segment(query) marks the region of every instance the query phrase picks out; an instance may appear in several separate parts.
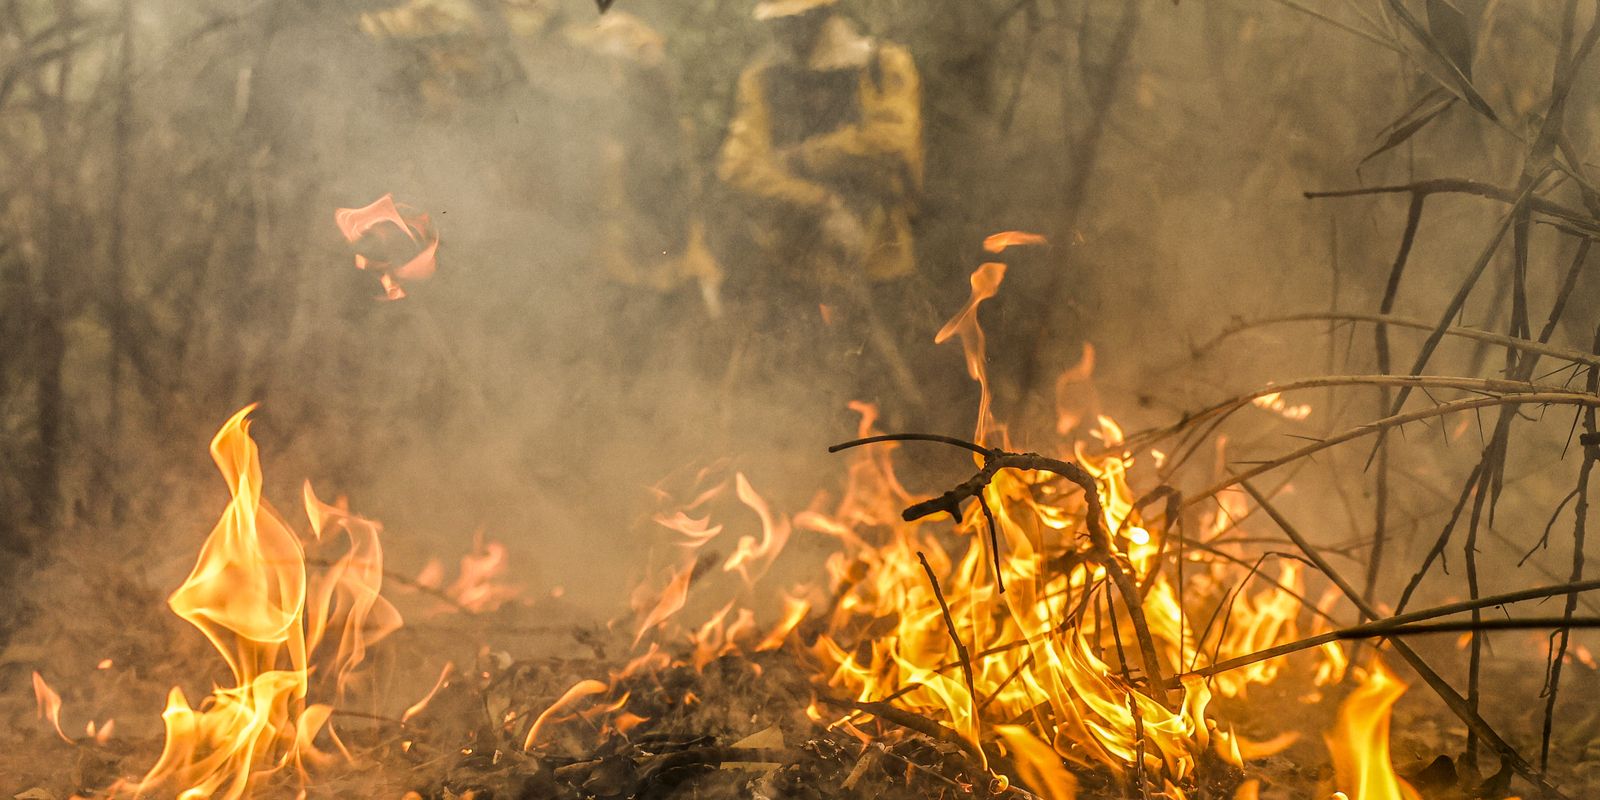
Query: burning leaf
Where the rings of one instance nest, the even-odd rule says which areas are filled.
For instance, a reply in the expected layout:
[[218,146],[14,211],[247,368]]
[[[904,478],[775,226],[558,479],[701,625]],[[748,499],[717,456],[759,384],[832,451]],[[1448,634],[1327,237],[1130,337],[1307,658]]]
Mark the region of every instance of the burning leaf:
[[983,244],[983,249],[988,252],[998,254],[1011,247],[1018,246],[1040,246],[1049,244],[1048,240],[1042,235],[1018,231],[1007,231],[991,235],[986,238]]
[[354,260],[357,268],[377,273],[385,293],[383,299],[398,300],[407,296],[402,284],[428,279],[435,273],[439,236],[428,214],[394,201],[392,194],[386,194],[370,205],[358,209],[342,208],[335,210],[335,222],[347,242],[359,246]]

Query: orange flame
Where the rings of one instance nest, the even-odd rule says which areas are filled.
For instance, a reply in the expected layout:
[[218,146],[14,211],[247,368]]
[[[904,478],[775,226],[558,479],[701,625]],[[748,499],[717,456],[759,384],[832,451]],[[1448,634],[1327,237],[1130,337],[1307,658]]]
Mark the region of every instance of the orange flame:
[[1049,244],[1048,240],[1042,235],[1018,231],[1008,231],[994,234],[986,238],[983,244],[983,249],[987,252],[997,254],[1013,246],[1043,246]]
[[433,687],[424,697],[404,711],[401,717],[401,722],[408,722],[426,709],[438,692],[444,688],[455,671],[454,662],[447,662],[443,667],[437,680]]
[[1416,791],[1397,776],[1391,760],[1389,744],[1391,708],[1408,687],[1376,659],[1366,679],[1341,705],[1334,726],[1325,737],[1334,761],[1336,787],[1352,800],[1421,800]]
[[[304,777],[304,767],[332,759],[312,744],[331,716],[332,706],[307,702],[313,690],[311,656],[326,641],[338,640],[331,663],[317,669],[333,677],[335,703],[353,686],[369,646],[401,626],[399,615],[381,596],[382,562],[378,525],[318,500],[307,485],[303,496],[313,535],[303,541],[262,498],[262,473],[258,451],[248,432],[252,404],[234,415],[219,431],[211,445],[213,459],[229,485],[232,500],[202,547],[193,571],[167,601],[174,612],[201,630],[228,664],[235,685],[218,689],[198,708],[192,707],[180,687],[171,689],[165,714],[166,742],[161,757],[135,789],[141,794],[156,792],[190,798],[218,796],[232,800],[246,796],[256,780],[293,763]],[[323,574],[307,575],[305,548],[331,546],[335,531],[343,533],[345,551]]]
[[377,238],[380,244],[389,245],[397,235],[403,235],[416,251],[402,262],[361,253],[355,255],[356,268],[377,272],[387,300],[398,300],[407,296],[402,284],[429,279],[435,272],[439,237],[429,215],[394,201],[392,194],[386,194],[370,205],[360,208],[341,208],[335,210],[335,223],[346,240],[353,245],[369,237]]
[[38,719],[49,721],[55,731],[62,740],[72,745],[73,740],[64,733],[60,721],[62,702],[60,695],[48,685],[40,673],[36,671],[32,673],[32,683],[37,705],[36,715]]
[[[783,618],[763,630],[741,596],[727,600],[698,623],[675,627],[693,648],[687,664],[699,668],[730,652],[804,645],[823,666],[822,682],[853,700],[886,702],[938,721],[975,745],[991,730],[1024,782],[1050,797],[1071,798],[1076,790],[1068,762],[1125,774],[1138,769],[1151,791],[1182,798],[1208,753],[1234,765],[1284,749],[1297,739],[1292,731],[1261,742],[1247,741],[1206,717],[1213,690],[1229,697],[1276,678],[1283,661],[1269,661],[1207,680],[1187,676],[1176,706],[1138,677],[1156,668],[1130,646],[1135,634],[1125,615],[1100,616],[1112,593],[1110,577],[1088,543],[1089,504],[1078,487],[1045,472],[1001,471],[991,475],[982,495],[993,522],[972,502],[954,519],[903,520],[900,511],[918,500],[894,475],[894,443],[850,451],[846,487],[835,503],[822,496],[792,519],[775,511],[740,474],[733,482],[738,499],[761,519],[761,536],[743,535],[722,570],[739,572],[747,587],[765,575],[793,528],[820,534],[837,547],[825,563],[830,585],[785,594]],[[1103,528],[1112,534],[1114,554],[1143,592],[1142,606],[1163,674],[1183,672],[1299,638],[1302,584],[1298,562],[1282,562],[1277,580],[1237,593],[1221,562],[1206,563],[1186,576],[1187,588],[1228,606],[1223,626],[1197,626],[1185,618],[1176,585],[1161,568],[1171,519],[1159,525],[1142,518],[1129,474],[1135,464],[1120,425],[1101,412],[1092,385],[1094,350],[1086,345],[1083,360],[1059,382],[1061,420],[1071,411],[1070,429],[1093,422],[1072,452],[1093,479]],[[990,261],[971,273],[969,301],[938,333],[936,343],[959,335],[969,375],[981,390],[976,439],[1005,435],[992,415],[979,306],[999,292],[1006,265]],[[640,623],[634,642],[683,612],[697,564],[685,563],[637,590],[632,603]],[[686,505],[657,514],[654,522],[675,533],[676,547],[696,553],[725,529],[702,504],[727,485],[722,481]],[[608,686],[592,680],[576,685],[541,716],[525,742],[531,748],[560,710]],[[1213,535],[1229,531],[1249,511],[1242,493],[1221,495],[1221,511],[1204,523]],[[830,717],[812,702],[807,717],[870,742],[871,717]],[[618,676],[681,663],[654,642]],[[874,436],[877,410],[854,402],[860,438]],[[970,656],[971,678],[966,678],[944,619],[946,612]],[[990,238],[988,250],[1044,242],[1013,232]],[[949,606],[943,610],[917,555],[924,553]],[[593,706],[579,717],[612,713],[622,707],[615,702]],[[1224,444],[1218,442],[1218,469],[1225,469]],[[997,568],[1008,590],[1002,595],[994,578]],[[1000,558],[989,548],[991,523]]]
[[690,583],[693,579],[694,563],[689,563],[675,571],[655,604],[641,622],[634,641],[636,646],[647,632],[660,625],[681,610],[685,604]]
[[985,262],[970,275],[971,295],[963,308],[942,327],[935,337],[935,344],[941,344],[954,335],[960,338],[969,376],[980,384],[980,403],[975,441],[983,444],[992,423],[991,414],[992,396],[985,367],[986,355],[985,335],[978,321],[978,308],[982,302],[995,296],[1004,278],[1007,265],[997,262]]
[[1077,795],[1077,780],[1063,767],[1060,755],[1021,725],[998,725],[993,729],[1011,749],[1021,777],[1050,800],[1073,800]]
[[556,712],[573,704],[585,697],[603,693],[610,689],[606,683],[597,680],[587,679],[578,682],[571,687],[554,703],[538,716],[529,731],[523,745],[523,751],[532,750],[546,724]]

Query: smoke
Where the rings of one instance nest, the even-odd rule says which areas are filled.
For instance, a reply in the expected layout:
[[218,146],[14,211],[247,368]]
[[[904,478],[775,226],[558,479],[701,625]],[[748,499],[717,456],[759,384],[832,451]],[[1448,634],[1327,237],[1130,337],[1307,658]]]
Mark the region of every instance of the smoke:
[[[959,307],[984,234],[1015,228],[1048,234],[1052,247],[1013,256],[1001,295],[983,310],[1002,406],[1022,444],[1051,447],[1051,385],[1093,343],[1104,409],[1131,429],[1158,423],[1238,390],[1318,372],[1372,372],[1368,333],[1308,324],[1262,329],[1199,356],[1192,348],[1234,321],[1308,310],[1376,308],[1404,220],[1404,197],[1306,201],[1302,191],[1457,175],[1515,183],[1522,146],[1456,108],[1411,142],[1363,164],[1385,126],[1432,86],[1393,51],[1283,6],[1093,2],[981,3],[846,3],[865,30],[908,45],[923,72],[928,178],[917,208],[918,276],[877,300],[926,391],[921,409],[900,398],[864,338],[823,338],[816,295],[727,297],[718,314],[692,281],[667,292],[615,282],[600,257],[607,224],[605,141],[681,153],[685,173],[652,191],[632,225],[702,209],[712,233],[742,212],[713,179],[738,73],[767,43],[743,2],[618,3],[660,34],[662,66],[647,95],[666,102],[666,117],[644,112],[637,74],[580,45],[597,20],[590,2],[449,3],[418,32],[379,31],[383,3],[136,4],[130,132],[120,146],[104,97],[118,86],[116,7],[84,4],[94,41],[69,81],[72,147],[28,189],[76,212],[77,226],[47,231],[40,210],[12,199],[5,220],[30,292],[47,270],[66,269],[68,435],[61,443],[63,511],[28,533],[40,553],[81,553],[87,536],[154,586],[173,586],[225,499],[203,450],[213,428],[244,403],[258,401],[270,496],[287,507],[304,477],[385,524],[391,565],[404,572],[466,550],[476,530],[510,545],[513,575],[537,594],[562,586],[577,604],[605,613],[620,605],[658,540],[648,487],[669,473],[730,457],[780,509],[798,510],[839,479],[825,446],[854,432],[848,399],[879,401],[892,424],[966,433],[976,404],[956,349],[931,343],[939,322]],[[431,214],[442,236],[438,275],[388,303],[331,224],[334,208],[361,206],[385,193]],[[1396,313],[1433,320],[1502,209],[1449,197],[1431,207]],[[1503,44],[1479,54],[1477,82],[1521,122],[1536,117],[1553,55],[1546,13],[1502,8],[1495,23],[1541,58]],[[1332,539],[1370,536],[1369,511],[1315,485],[1359,475],[1362,452],[1299,481],[1309,509],[1346,523]],[[1538,229],[1531,292],[1549,298],[1571,245]],[[1374,399],[1318,398],[1304,435],[1355,420]],[[1484,287],[1463,316],[1494,329],[1501,287]],[[6,435],[24,452],[36,444],[14,390]],[[732,284],[748,276],[753,254],[723,247],[715,257]],[[1459,453],[1414,456],[1445,487]],[[1453,347],[1438,370],[1481,367],[1483,355]],[[104,231],[118,213],[126,217],[124,253],[112,253]],[[919,464],[925,490],[966,465]],[[1516,451],[1529,475],[1552,466],[1550,452]],[[1594,320],[1591,279],[1567,317]],[[1573,120],[1596,120],[1593,94],[1574,98]],[[1279,428],[1247,448],[1282,450]],[[1577,323],[1560,329],[1572,347],[1588,343]],[[121,295],[107,294],[107,270],[123,270]],[[107,363],[123,362],[121,383],[107,389]],[[1445,501],[1416,509],[1418,531]],[[1529,507],[1548,507],[1548,491],[1529,489]],[[1597,126],[1577,134],[1582,153]]]

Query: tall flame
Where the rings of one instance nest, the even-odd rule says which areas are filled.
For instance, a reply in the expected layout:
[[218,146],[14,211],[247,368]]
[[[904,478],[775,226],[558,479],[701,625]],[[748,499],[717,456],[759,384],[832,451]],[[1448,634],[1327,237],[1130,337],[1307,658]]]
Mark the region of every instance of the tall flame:
[[971,294],[963,308],[942,327],[935,337],[935,342],[941,344],[954,335],[960,338],[969,376],[980,384],[980,402],[975,440],[983,444],[992,426],[991,410],[992,396],[986,370],[986,346],[985,335],[978,319],[978,310],[981,304],[997,294],[1006,272],[1006,265],[998,262],[987,262],[980,265],[970,276]]
[[[213,458],[228,484],[232,499],[204,544],[192,572],[167,601],[172,611],[198,628],[210,640],[232,671],[233,687],[217,689],[196,709],[178,686],[171,689],[165,714],[166,742],[160,759],[135,788],[139,795],[156,793],[184,798],[243,798],[259,780],[292,764],[300,771],[334,759],[313,744],[323,729],[337,742],[328,724],[333,706],[307,702],[313,690],[313,659],[325,642],[335,643],[333,656],[320,672],[333,676],[335,703],[350,689],[370,645],[401,626],[399,614],[381,597],[382,561],[378,525],[318,500],[307,485],[304,498],[313,536],[304,542],[262,498],[263,479],[258,450],[248,431],[252,405],[238,412],[224,424],[210,445]],[[329,545],[335,530],[345,535],[345,551],[326,572],[308,576],[305,547]]]

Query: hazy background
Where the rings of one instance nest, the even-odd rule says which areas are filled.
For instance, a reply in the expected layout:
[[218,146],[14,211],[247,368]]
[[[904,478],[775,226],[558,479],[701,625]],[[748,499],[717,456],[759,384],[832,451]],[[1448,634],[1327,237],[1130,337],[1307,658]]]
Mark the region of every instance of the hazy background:
[[[603,68],[575,54],[565,37],[597,19],[590,3],[506,3],[504,9],[559,15],[532,38],[485,23],[405,41],[369,36],[360,21],[384,2],[0,0],[0,542],[4,547],[3,629],[39,632],[59,623],[62,602],[116,605],[113,574],[145,619],[156,617],[227,498],[205,450],[212,432],[237,408],[254,401],[270,495],[292,520],[301,479],[384,523],[391,568],[414,575],[431,555],[454,561],[479,529],[510,547],[514,581],[600,611],[620,606],[661,536],[647,520],[656,502],[646,488],[673,472],[727,459],[784,510],[798,510],[841,475],[823,448],[855,432],[846,408],[875,367],[844,355],[791,366],[732,354],[805,350],[786,327],[757,326],[735,297],[715,320],[693,292],[640,299],[609,284],[596,263],[595,129],[618,101]],[[928,178],[917,221],[920,273],[892,318],[921,330],[911,356],[931,403],[923,413],[880,395],[894,425],[967,434],[976,402],[954,343],[934,348],[933,331],[963,303],[984,235],[1013,228],[1047,234],[1053,247],[1014,253],[1002,295],[983,309],[1002,412],[1026,447],[1057,448],[1050,411],[1054,377],[1095,344],[1102,408],[1133,430],[1272,379],[1374,371],[1370,332],[1313,323],[1263,329],[1201,355],[1191,350],[1236,320],[1331,307],[1375,311],[1406,213],[1404,196],[1307,201],[1302,191],[1461,176],[1512,186],[1547,103],[1566,2],[1454,3],[1469,22],[1473,82],[1501,119],[1492,125],[1458,102],[1410,140],[1363,163],[1396,120],[1441,82],[1380,0],[1312,4],[1338,25],[1283,2],[1071,0],[855,0],[842,6],[867,31],[907,45],[923,74]],[[710,192],[738,72],[767,43],[745,0],[618,0],[659,32],[694,162]],[[334,208],[364,205],[386,192],[432,215],[443,239],[438,275],[400,303],[382,303],[331,221]],[[1434,320],[1504,208],[1472,197],[1432,199],[1396,313]],[[1419,559],[1480,444],[1434,431],[1405,441],[1395,492],[1396,561]],[[1371,534],[1371,501],[1359,445],[1302,473],[1292,502],[1317,520],[1320,539],[1359,543]],[[1570,417],[1521,429],[1510,472],[1525,479],[1500,519],[1526,545],[1571,482],[1561,446]],[[1307,397],[1318,409],[1298,426],[1254,410],[1242,416],[1228,455],[1271,454],[1377,414],[1373,394]],[[1537,328],[1574,243],[1536,225],[1529,275]],[[1566,112],[1572,145],[1594,168],[1600,107],[1592,59]],[[1504,329],[1505,253],[1463,314],[1463,324]],[[1598,315],[1592,268],[1555,341],[1587,349]],[[1433,369],[1492,375],[1501,357],[1451,343]],[[916,472],[924,489],[962,476],[966,461],[936,453]],[[460,76],[442,66],[463,52],[485,60]],[[1396,333],[1396,365],[1409,364],[1417,338]],[[721,269],[736,276],[744,254],[721,251]],[[795,297],[794,319],[817,313],[811,299]],[[482,15],[489,2],[440,5]],[[1547,568],[1566,574],[1559,542]],[[1190,482],[1209,483],[1209,456]],[[1580,32],[1594,10],[1578,2]]]

